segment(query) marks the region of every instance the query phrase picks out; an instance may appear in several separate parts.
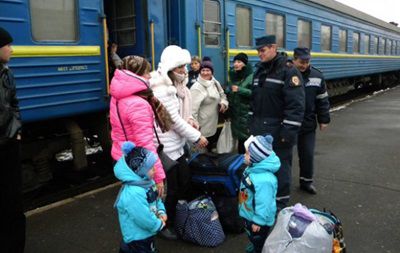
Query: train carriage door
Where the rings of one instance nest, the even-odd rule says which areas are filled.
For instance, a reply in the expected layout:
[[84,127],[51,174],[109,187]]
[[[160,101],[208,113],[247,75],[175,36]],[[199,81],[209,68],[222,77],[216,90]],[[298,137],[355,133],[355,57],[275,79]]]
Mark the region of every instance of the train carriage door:
[[201,7],[202,12],[200,16],[202,19],[202,57],[206,56],[210,57],[213,63],[214,67],[214,75],[223,85],[224,83],[226,74],[225,59],[225,36],[223,27],[224,21],[224,6],[223,1],[217,0],[204,0]]
[[105,11],[107,18],[107,24],[109,36],[109,41],[118,43],[118,55],[122,58],[127,55],[135,55],[148,56],[147,37],[147,30],[145,29],[147,22],[147,6],[146,1],[128,0],[104,0]]

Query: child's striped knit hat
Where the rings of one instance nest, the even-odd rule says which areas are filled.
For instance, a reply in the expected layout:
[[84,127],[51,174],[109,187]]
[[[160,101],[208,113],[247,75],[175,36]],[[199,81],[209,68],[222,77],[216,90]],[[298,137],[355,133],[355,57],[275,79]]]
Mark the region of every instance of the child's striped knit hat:
[[263,136],[259,135],[257,136],[250,136],[248,140],[246,141],[245,146],[247,149],[250,155],[250,162],[253,163],[258,163],[267,158],[273,151],[272,145],[273,141],[273,137],[270,135]]

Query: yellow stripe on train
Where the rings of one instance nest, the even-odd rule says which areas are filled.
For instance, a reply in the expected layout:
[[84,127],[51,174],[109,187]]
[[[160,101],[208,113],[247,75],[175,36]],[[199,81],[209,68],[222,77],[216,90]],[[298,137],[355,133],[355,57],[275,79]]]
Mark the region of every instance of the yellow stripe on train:
[[[311,55],[315,58],[371,58],[378,59],[376,58],[395,59],[400,59],[400,56],[380,55],[370,55],[364,54],[366,55],[360,54],[344,54],[330,53],[326,53],[312,52]],[[245,53],[249,56],[258,56],[258,55],[256,50],[236,49],[229,49],[229,55],[230,57],[234,57],[236,55],[241,52]],[[293,51],[285,51],[288,55],[292,57],[293,55]]]
[[16,46],[12,45],[13,52],[12,57],[60,57],[81,56],[99,56],[101,53],[100,46]]

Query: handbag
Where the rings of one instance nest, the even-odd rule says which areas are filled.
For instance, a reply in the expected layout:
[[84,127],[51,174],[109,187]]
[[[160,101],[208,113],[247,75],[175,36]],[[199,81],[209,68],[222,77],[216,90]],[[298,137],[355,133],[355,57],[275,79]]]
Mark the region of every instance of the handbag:
[[[163,148],[164,148],[163,144],[161,144],[156,130],[154,126],[153,127],[154,131],[156,135],[159,145],[157,149],[157,153],[160,160],[162,164],[164,171],[167,172],[171,169],[178,164],[178,162],[172,159],[166,154],[164,153]],[[120,116],[118,104],[118,100],[116,103],[117,110],[117,114],[123,131],[126,141],[128,141],[127,135]]]
[[178,164],[178,162],[172,159],[163,151],[164,147],[164,146],[160,141],[156,130],[154,126],[153,127],[154,131],[159,145],[158,144],[157,152],[160,160],[162,164],[163,168],[166,174],[169,171]]
[[217,152],[218,154],[227,153],[233,152],[235,147],[236,147],[236,142],[232,136],[231,123],[230,121],[225,121],[222,129],[217,142]]

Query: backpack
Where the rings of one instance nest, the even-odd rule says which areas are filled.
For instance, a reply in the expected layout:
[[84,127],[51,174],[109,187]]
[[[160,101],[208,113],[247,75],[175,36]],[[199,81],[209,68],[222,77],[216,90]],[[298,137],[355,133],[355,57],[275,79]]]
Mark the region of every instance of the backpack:
[[333,212],[324,210],[325,211],[321,211],[316,209],[310,209],[311,212],[317,217],[319,221],[324,227],[328,232],[332,232],[333,234],[333,244],[332,253],[345,253],[346,251],[346,245],[344,240],[343,227],[341,222]]

